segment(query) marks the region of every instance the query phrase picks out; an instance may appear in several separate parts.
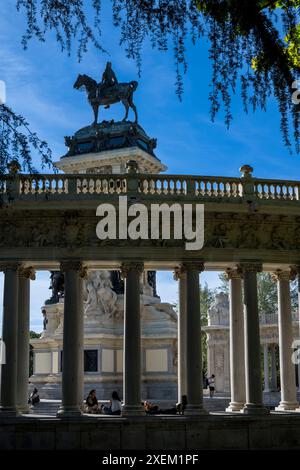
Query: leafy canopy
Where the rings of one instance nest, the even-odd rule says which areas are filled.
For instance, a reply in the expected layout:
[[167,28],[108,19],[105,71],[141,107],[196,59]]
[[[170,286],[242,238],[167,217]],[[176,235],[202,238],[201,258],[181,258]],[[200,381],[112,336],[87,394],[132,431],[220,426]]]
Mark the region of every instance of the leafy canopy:
[[[120,42],[125,48],[127,57],[135,60],[140,72],[142,64],[143,46],[146,41],[150,41],[151,45],[161,51],[173,48],[176,77],[176,92],[181,99],[183,92],[182,74],[187,70],[185,49],[187,38],[194,42],[208,39],[210,44],[209,57],[212,63],[211,91],[209,97],[211,104],[211,117],[213,120],[222,109],[228,127],[232,119],[231,106],[232,93],[240,93],[245,113],[250,107],[254,112],[258,108],[265,109],[268,97],[275,97],[281,117],[281,129],[284,142],[290,148],[292,131],[296,150],[299,151],[299,106],[292,103],[293,84],[299,75],[300,67],[299,61],[300,33],[299,18],[300,0],[149,0],[111,0],[114,26],[118,27],[120,32]],[[104,52],[101,36],[102,30],[101,25],[103,0],[16,0],[16,8],[27,17],[27,26],[22,39],[23,47],[27,48],[30,41],[34,38],[44,42],[48,32],[53,32],[60,47],[70,53],[75,42],[79,61],[90,44]],[[28,165],[28,149],[33,144],[31,133],[24,141],[24,135],[16,133],[18,119],[7,121],[7,110],[0,106],[0,119],[4,136],[0,143],[0,169],[10,153],[8,145],[12,145],[17,155]],[[47,162],[47,152],[41,156]]]

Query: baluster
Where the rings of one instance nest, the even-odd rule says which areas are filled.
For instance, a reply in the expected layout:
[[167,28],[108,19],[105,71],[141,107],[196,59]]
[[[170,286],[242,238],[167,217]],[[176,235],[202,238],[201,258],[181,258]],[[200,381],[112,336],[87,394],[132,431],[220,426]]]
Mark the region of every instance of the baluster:
[[166,183],[165,186],[165,194],[170,194],[171,192],[170,180],[166,180],[165,183]]
[[145,178],[142,183],[141,190],[142,193],[147,194],[148,192],[148,182]]
[[41,192],[44,193],[46,192],[46,180],[44,177],[41,181]]
[[[262,188],[262,192],[263,198],[269,198],[270,196],[270,189],[268,185],[264,185],[263,183]],[[267,188],[267,191],[265,191],[265,188]]]

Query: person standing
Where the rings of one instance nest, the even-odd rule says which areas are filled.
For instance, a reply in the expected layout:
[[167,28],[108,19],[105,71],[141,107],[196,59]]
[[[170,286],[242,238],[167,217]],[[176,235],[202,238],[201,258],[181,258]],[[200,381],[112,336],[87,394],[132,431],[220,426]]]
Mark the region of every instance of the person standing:
[[215,376],[213,373],[208,379],[208,384],[210,396],[210,398],[213,398],[215,390]]

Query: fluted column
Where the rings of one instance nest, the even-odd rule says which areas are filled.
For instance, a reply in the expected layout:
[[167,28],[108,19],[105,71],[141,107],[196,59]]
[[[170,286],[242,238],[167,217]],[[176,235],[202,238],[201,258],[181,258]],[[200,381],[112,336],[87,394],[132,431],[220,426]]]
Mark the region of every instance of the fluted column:
[[272,344],[271,349],[271,391],[277,391],[277,379],[276,360],[276,345],[274,344]]
[[186,273],[186,314],[187,318],[186,331],[187,338],[186,357],[187,394],[187,404],[185,412],[186,415],[199,415],[207,412],[203,408],[203,389],[202,366],[201,335],[200,295],[199,273],[204,269],[203,263],[184,263],[183,268]]
[[281,400],[279,406],[274,409],[277,411],[294,410],[298,406],[296,390],[295,367],[292,361],[293,328],[291,306],[290,285],[290,281],[295,275],[290,271],[277,270],[272,277],[277,281],[278,297],[278,318],[279,340],[280,379],[281,385]]
[[30,328],[30,280],[35,280],[35,271],[31,268],[21,268],[19,271],[19,284],[18,307],[18,329],[17,352],[17,402],[18,410],[22,413],[27,413],[29,408],[28,403],[28,391],[29,369],[29,344],[30,338],[29,334]]
[[83,390],[83,356],[84,334],[83,307],[81,294],[82,286],[82,278],[87,274],[81,263],[76,261],[67,261],[61,263],[61,271],[65,274],[64,281],[65,285],[64,306],[63,347],[62,374],[62,405],[58,412],[58,416],[63,417],[73,417],[81,415],[81,410]]
[[143,263],[137,263],[129,262],[123,264],[121,269],[125,282],[125,289],[124,328],[124,346],[123,395],[124,405],[122,414],[126,416],[144,414],[144,410],[141,404],[141,336],[140,313],[140,277],[143,270]]
[[186,304],[186,272],[181,268],[176,268],[174,272],[174,279],[179,281],[179,306],[178,329],[178,402],[182,402],[182,396],[187,394],[186,360],[187,336],[187,327]]
[[257,287],[257,272],[261,271],[261,264],[252,263],[245,263],[240,266],[243,272],[244,294],[244,317],[245,339],[245,367],[246,389],[246,402],[242,412],[248,414],[264,414],[268,413],[267,408],[263,406],[262,393],[262,381],[261,368],[260,345],[259,315],[258,310]]
[[264,365],[264,392],[268,392],[270,391],[269,376],[269,368],[268,355],[269,349],[268,344],[264,344],[263,347]]
[[234,412],[242,410],[246,401],[245,380],[245,365],[244,342],[244,320],[242,294],[242,274],[240,269],[227,269],[227,275],[229,282],[230,319],[230,375],[231,401],[228,408],[225,410],[228,412]]
[[6,351],[6,363],[2,364],[1,377],[1,397],[0,416],[15,416],[18,414],[17,405],[17,345],[18,323],[18,292],[19,280],[18,273],[20,266],[18,263],[7,263],[0,265],[0,270],[4,272],[3,312],[3,318],[2,341],[4,342]]

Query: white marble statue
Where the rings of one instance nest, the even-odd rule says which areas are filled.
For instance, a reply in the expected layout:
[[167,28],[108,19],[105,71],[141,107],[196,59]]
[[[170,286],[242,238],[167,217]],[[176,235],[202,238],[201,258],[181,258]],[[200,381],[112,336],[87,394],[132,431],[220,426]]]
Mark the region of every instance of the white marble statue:
[[115,313],[117,309],[117,295],[112,289],[112,284],[110,279],[110,275],[109,271],[91,271],[87,280],[85,284],[86,289],[85,298],[85,313],[87,316],[91,313],[95,313],[96,312],[100,315],[104,315],[108,317],[108,318],[112,318]]
[[215,299],[212,305],[209,309],[208,313],[208,317],[209,325],[229,325],[229,305],[228,294],[224,293],[225,292],[221,292],[215,295]]

